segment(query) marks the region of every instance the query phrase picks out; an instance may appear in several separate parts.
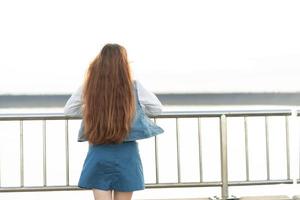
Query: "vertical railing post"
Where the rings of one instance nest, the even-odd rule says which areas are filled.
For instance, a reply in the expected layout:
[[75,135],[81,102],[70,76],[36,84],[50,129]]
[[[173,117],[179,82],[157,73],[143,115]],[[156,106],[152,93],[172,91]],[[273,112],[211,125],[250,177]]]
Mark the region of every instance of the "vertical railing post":
[[46,120],[43,120],[43,186],[46,187],[47,185],[47,151],[46,153],[47,145],[46,147],[47,143],[46,130]]
[[24,147],[23,132],[23,120],[20,120],[20,186],[23,187],[24,187]]
[[[157,136],[155,136],[155,142],[154,140],[155,144],[155,166],[156,180],[156,184],[160,183],[159,182],[159,171],[158,156],[158,145]],[[156,125],[156,118],[154,118],[154,122]]]
[[[298,175],[298,180],[300,180],[300,134],[298,131],[299,136],[298,147],[298,163],[299,161],[298,165],[299,169],[297,170],[299,170]],[[300,117],[300,114],[299,115]]]
[[265,116],[265,129],[266,145],[266,164],[267,176],[267,180],[270,180],[270,160],[269,145],[269,130],[268,126],[269,128],[268,121],[268,116]]
[[2,152],[1,145],[0,147],[0,189],[2,187],[1,184],[2,186],[1,179],[2,179],[1,176],[2,169],[1,168],[2,164],[1,166]]
[[68,124],[68,119],[66,119],[65,122],[65,150],[66,166],[66,185],[69,186],[69,139]]
[[228,198],[228,172],[227,147],[227,132],[226,115],[224,114],[223,113],[220,117],[220,142],[221,160],[221,168],[222,194],[222,199],[224,200]]
[[176,138],[177,154],[177,171],[178,183],[181,183],[181,173],[180,158],[180,145],[179,130],[178,117],[176,117]]
[[289,117],[287,116],[285,116],[285,120],[286,136],[286,160],[287,164],[286,162],[287,172],[287,179],[290,179],[291,175],[290,177],[290,145],[289,141],[290,137],[289,130]]
[[196,118],[198,119],[198,143],[199,151],[198,149],[199,153],[199,170],[200,182],[203,182],[203,174],[202,159],[202,140],[201,125],[201,119],[200,117]]
[[244,141],[245,145],[245,161],[246,163],[245,162],[246,167],[245,165],[246,169],[246,181],[249,181],[249,149],[248,145],[249,147],[248,140],[248,127],[247,116],[244,116],[244,128],[245,140],[244,138],[245,142]]

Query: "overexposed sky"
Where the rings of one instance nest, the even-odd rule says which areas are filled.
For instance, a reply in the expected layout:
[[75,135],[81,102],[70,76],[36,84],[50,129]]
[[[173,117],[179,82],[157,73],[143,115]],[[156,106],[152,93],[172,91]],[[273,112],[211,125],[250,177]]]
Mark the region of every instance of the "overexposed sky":
[[0,94],[61,94],[73,92],[82,82],[83,75],[89,63],[100,50],[104,44],[110,42],[119,43],[127,49],[132,66],[134,78],[138,79],[148,88],[154,92],[223,92],[300,91],[300,1],[272,0],[201,1],[197,0],[158,0],[144,1],[138,0],[108,1],[94,0],[2,0],[0,6]]

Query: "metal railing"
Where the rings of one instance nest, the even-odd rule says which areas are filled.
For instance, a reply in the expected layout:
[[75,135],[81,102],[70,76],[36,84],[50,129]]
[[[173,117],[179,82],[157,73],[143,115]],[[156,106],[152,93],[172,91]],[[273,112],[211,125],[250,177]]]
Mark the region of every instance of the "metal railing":
[[[298,174],[297,183],[300,183],[300,136],[299,138],[299,142],[298,157],[298,166],[299,164]],[[297,117],[299,117],[300,115],[300,110],[297,110],[296,113]]]
[[[159,179],[160,174],[159,169],[159,164],[158,160],[159,150],[158,140],[160,136],[155,137],[154,143],[155,169],[155,183],[145,184],[146,188],[161,188],[184,187],[221,187],[222,200],[229,198],[228,189],[231,186],[255,185],[274,184],[292,184],[293,180],[290,173],[291,168],[290,164],[289,123],[289,117],[293,112],[290,110],[241,110],[235,111],[231,110],[229,111],[223,111],[179,112],[163,112],[160,116],[153,117],[155,124],[158,119],[167,118],[175,119],[176,127],[175,131],[176,137],[176,149],[175,151],[177,159],[177,182],[171,183],[161,183]],[[53,113],[49,114],[10,114],[0,115],[0,121],[19,121],[20,133],[20,168],[20,187],[1,187],[1,170],[0,173],[0,192],[14,192],[37,191],[49,191],[72,190],[83,190],[75,185],[70,185],[69,141],[69,120],[82,119],[79,117],[72,117],[66,116],[60,113]],[[43,186],[30,187],[24,185],[24,152],[23,129],[23,122],[27,120],[37,120],[42,121],[43,147]],[[47,186],[47,166],[46,147],[47,143],[46,136],[46,126],[48,120],[65,120],[65,162],[66,166],[65,170],[66,174],[65,181],[66,184],[62,186]],[[183,182],[181,178],[180,148],[179,125],[178,120],[181,118],[192,118],[197,119],[199,156],[199,172],[200,180],[197,182]],[[217,118],[219,122],[220,148],[220,162],[221,176],[219,181],[203,181],[203,174],[202,157],[203,155],[201,141],[202,140],[201,123],[201,118]],[[227,119],[233,117],[242,117],[244,124],[244,151],[245,159],[246,179],[241,181],[229,181],[228,179],[227,124]],[[267,178],[262,180],[251,180],[249,174],[249,167],[250,163],[249,159],[248,128],[248,119],[252,117],[263,117],[265,125],[265,142],[266,168]],[[285,120],[285,133],[286,177],[283,179],[272,179],[270,176],[270,167],[269,128],[268,118],[273,116],[282,116]],[[298,116],[300,116],[300,111],[298,111]]]

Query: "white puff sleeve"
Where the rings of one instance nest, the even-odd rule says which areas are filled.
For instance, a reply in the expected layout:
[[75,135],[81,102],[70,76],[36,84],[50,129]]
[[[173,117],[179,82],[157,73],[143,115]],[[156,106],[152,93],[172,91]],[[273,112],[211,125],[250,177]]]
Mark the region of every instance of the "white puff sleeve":
[[155,116],[159,115],[162,111],[162,107],[163,107],[161,103],[154,93],[153,93],[145,88],[143,86],[137,79],[136,82],[138,93],[138,97],[144,111],[146,115]]
[[82,86],[79,86],[79,87],[71,96],[66,103],[64,107],[64,114],[68,116],[82,116]]

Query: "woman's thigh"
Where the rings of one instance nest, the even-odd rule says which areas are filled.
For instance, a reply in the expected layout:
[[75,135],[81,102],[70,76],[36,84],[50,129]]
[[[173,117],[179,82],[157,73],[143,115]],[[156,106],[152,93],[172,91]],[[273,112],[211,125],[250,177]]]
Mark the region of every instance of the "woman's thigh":
[[105,191],[107,190],[92,189],[93,191],[94,196],[95,200],[112,200],[112,192],[111,190]]
[[134,192],[121,192],[114,190],[114,194],[113,197],[114,195],[114,200],[131,200],[133,193]]

